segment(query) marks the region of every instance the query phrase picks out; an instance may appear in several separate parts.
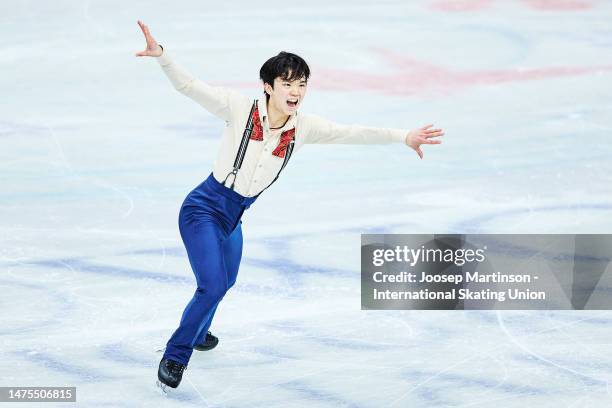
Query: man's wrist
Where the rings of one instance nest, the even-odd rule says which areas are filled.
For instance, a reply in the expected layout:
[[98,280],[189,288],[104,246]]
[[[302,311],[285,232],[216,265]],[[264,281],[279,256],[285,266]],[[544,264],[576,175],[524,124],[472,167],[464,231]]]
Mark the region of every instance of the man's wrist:
[[408,133],[405,133],[403,142],[404,142],[405,145],[410,146],[410,131],[406,132]]
[[172,64],[171,55],[166,52],[161,44],[158,44],[162,51],[162,53],[156,57],[156,59],[161,66],[166,66]]
[[410,147],[413,147],[412,144],[413,139],[415,135],[415,133],[414,129],[412,129],[407,132],[405,140],[405,144]]

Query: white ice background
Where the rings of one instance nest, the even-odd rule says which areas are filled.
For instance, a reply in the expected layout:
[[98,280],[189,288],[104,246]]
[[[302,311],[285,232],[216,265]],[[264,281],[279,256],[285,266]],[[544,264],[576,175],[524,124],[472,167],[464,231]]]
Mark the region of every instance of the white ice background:
[[[612,2],[595,0],[455,1],[172,1],[1,1],[0,12],[0,386],[77,386],[77,406],[92,407],[587,407],[606,407],[612,405],[612,313],[605,311],[360,311],[360,233],[612,233],[612,98]],[[257,74],[263,61],[282,50],[298,53],[309,62],[313,73],[302,109],[339,122],[408,129],[433,123],[446,131],[441,146],[424,146],[424,161],[405,145],[307,145],[294,156],[280,179],[244,214],[244,257],[236,286],[225,296],[211,328],[221,341],[215,351],[194,353],[180,388],[165,397],[154,388],[160,353],[196,286],[178,231],[178,210],[186,194],[209,175],[224,124],[173,88],[154,59],[133,56],[145,46],[136,20],[141,18],[179,63],[204,81],[233,87],[252,97],[262,96]]]

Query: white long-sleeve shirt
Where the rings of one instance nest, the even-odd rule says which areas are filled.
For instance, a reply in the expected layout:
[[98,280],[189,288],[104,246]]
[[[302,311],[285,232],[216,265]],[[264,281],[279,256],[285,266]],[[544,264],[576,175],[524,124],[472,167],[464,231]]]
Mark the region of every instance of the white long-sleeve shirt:
[[[257,106],[263,130],[263,141],[250,140],[244,159],[235,181],[234,190],[243,196],[250,197],[257,195],[273,181],[282,166],[284,158],[273,155],[272,151],[278,146],[282,132],[295,128],[295,140],[292,156],[306,143],[375,144],[384,144],[396,142],[404,143],[408,130],[369,127],[353,125],[341,125],[317,116],[295,112],[281,129],[271,131],[268,124],[266,100],[257,99]],[[232,170],[235,159],[252,106],[253,100],[237,91],[223,87],[212,86],[196,78],[171,59],[171,55],[164,49],[162,55],[156,58],[170,81],[177,90],[200,104],[208,111],[226,122],[219,151],[213,167],[213,176],[221,183]],[[234,176],[229,176],[227,187],[231,182]]]

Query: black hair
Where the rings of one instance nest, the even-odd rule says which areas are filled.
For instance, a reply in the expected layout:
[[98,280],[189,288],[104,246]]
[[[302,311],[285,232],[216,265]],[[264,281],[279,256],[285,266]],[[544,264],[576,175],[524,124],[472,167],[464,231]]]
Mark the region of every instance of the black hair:
[[[260,70],[260,78],[264,84],[267,83],[273,87],[275,78],[280,77],[284,80],[290,80],[288,81],[298,80],[304,77],[307,82],[310,75],[310,70],[308,65],[304,59],[297,55],[289,52],[282,51],[275,56],[268,59],[262,66]],[[264,91],[267,100],[269,99],[269,95]]]

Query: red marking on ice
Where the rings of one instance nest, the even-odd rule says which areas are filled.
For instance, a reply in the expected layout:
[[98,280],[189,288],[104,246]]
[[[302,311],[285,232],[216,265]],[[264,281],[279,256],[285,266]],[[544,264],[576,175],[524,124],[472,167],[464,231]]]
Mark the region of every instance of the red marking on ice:
[[368,73],[345,69],[318,68],[314,70],[312,85],[319,89],[330,90],[355,91],[372,91],[392,95],[433,94],[444,94],[470,87],[483,85],[496,84],[582,75],[612,70],[612,66],[582,67],[517,68],[513,69],[469,71],[461,71],[422,61],[406,56],[398,54],[386,49],[375,48],[371,50],[380,55],[388,63],[396,68],[395,72],[379,74]]
[[492,0],[440,0],[432,3],[429,7],[432,9],[440,11],[456,12],[457,11],[461,12],[466,11],[473,11],[482,10],[487,8],[492,5]]
[[[522,0],[523,4],[531,9],[547,11],[567,11],[584,10],[593,8],[592,1],[586,0]],[[493,0],[438,0],[429,4],[429,8],[434,10],[448,12],[461,12],[478,11],[490,8],[493,4]]]
[[528,7],[538,10],[555,11],[565,11],[582,10],[589,9],[593,8],[593,4],[589,1],[583,0],[522,0]]
[[[332,91],[370,91],[390,95],[444,95],[472,87],[486,85],[539,80],[563,77],[576,76],[601,72],[612,71],[612,65],[581,67],[514,68],[510,69],[461,71],[422,61],[381,48],[371,48],[371,51],[383,58],[387,64],[395,68],[394,72],[377,74],[347,69],[341,69],[314,67],[313,75],[309,81],[309,88]],[[250,88],[254,88],[255,82],[229,82],[218,85]],[[262,87],[260,82],[257,87]]]

